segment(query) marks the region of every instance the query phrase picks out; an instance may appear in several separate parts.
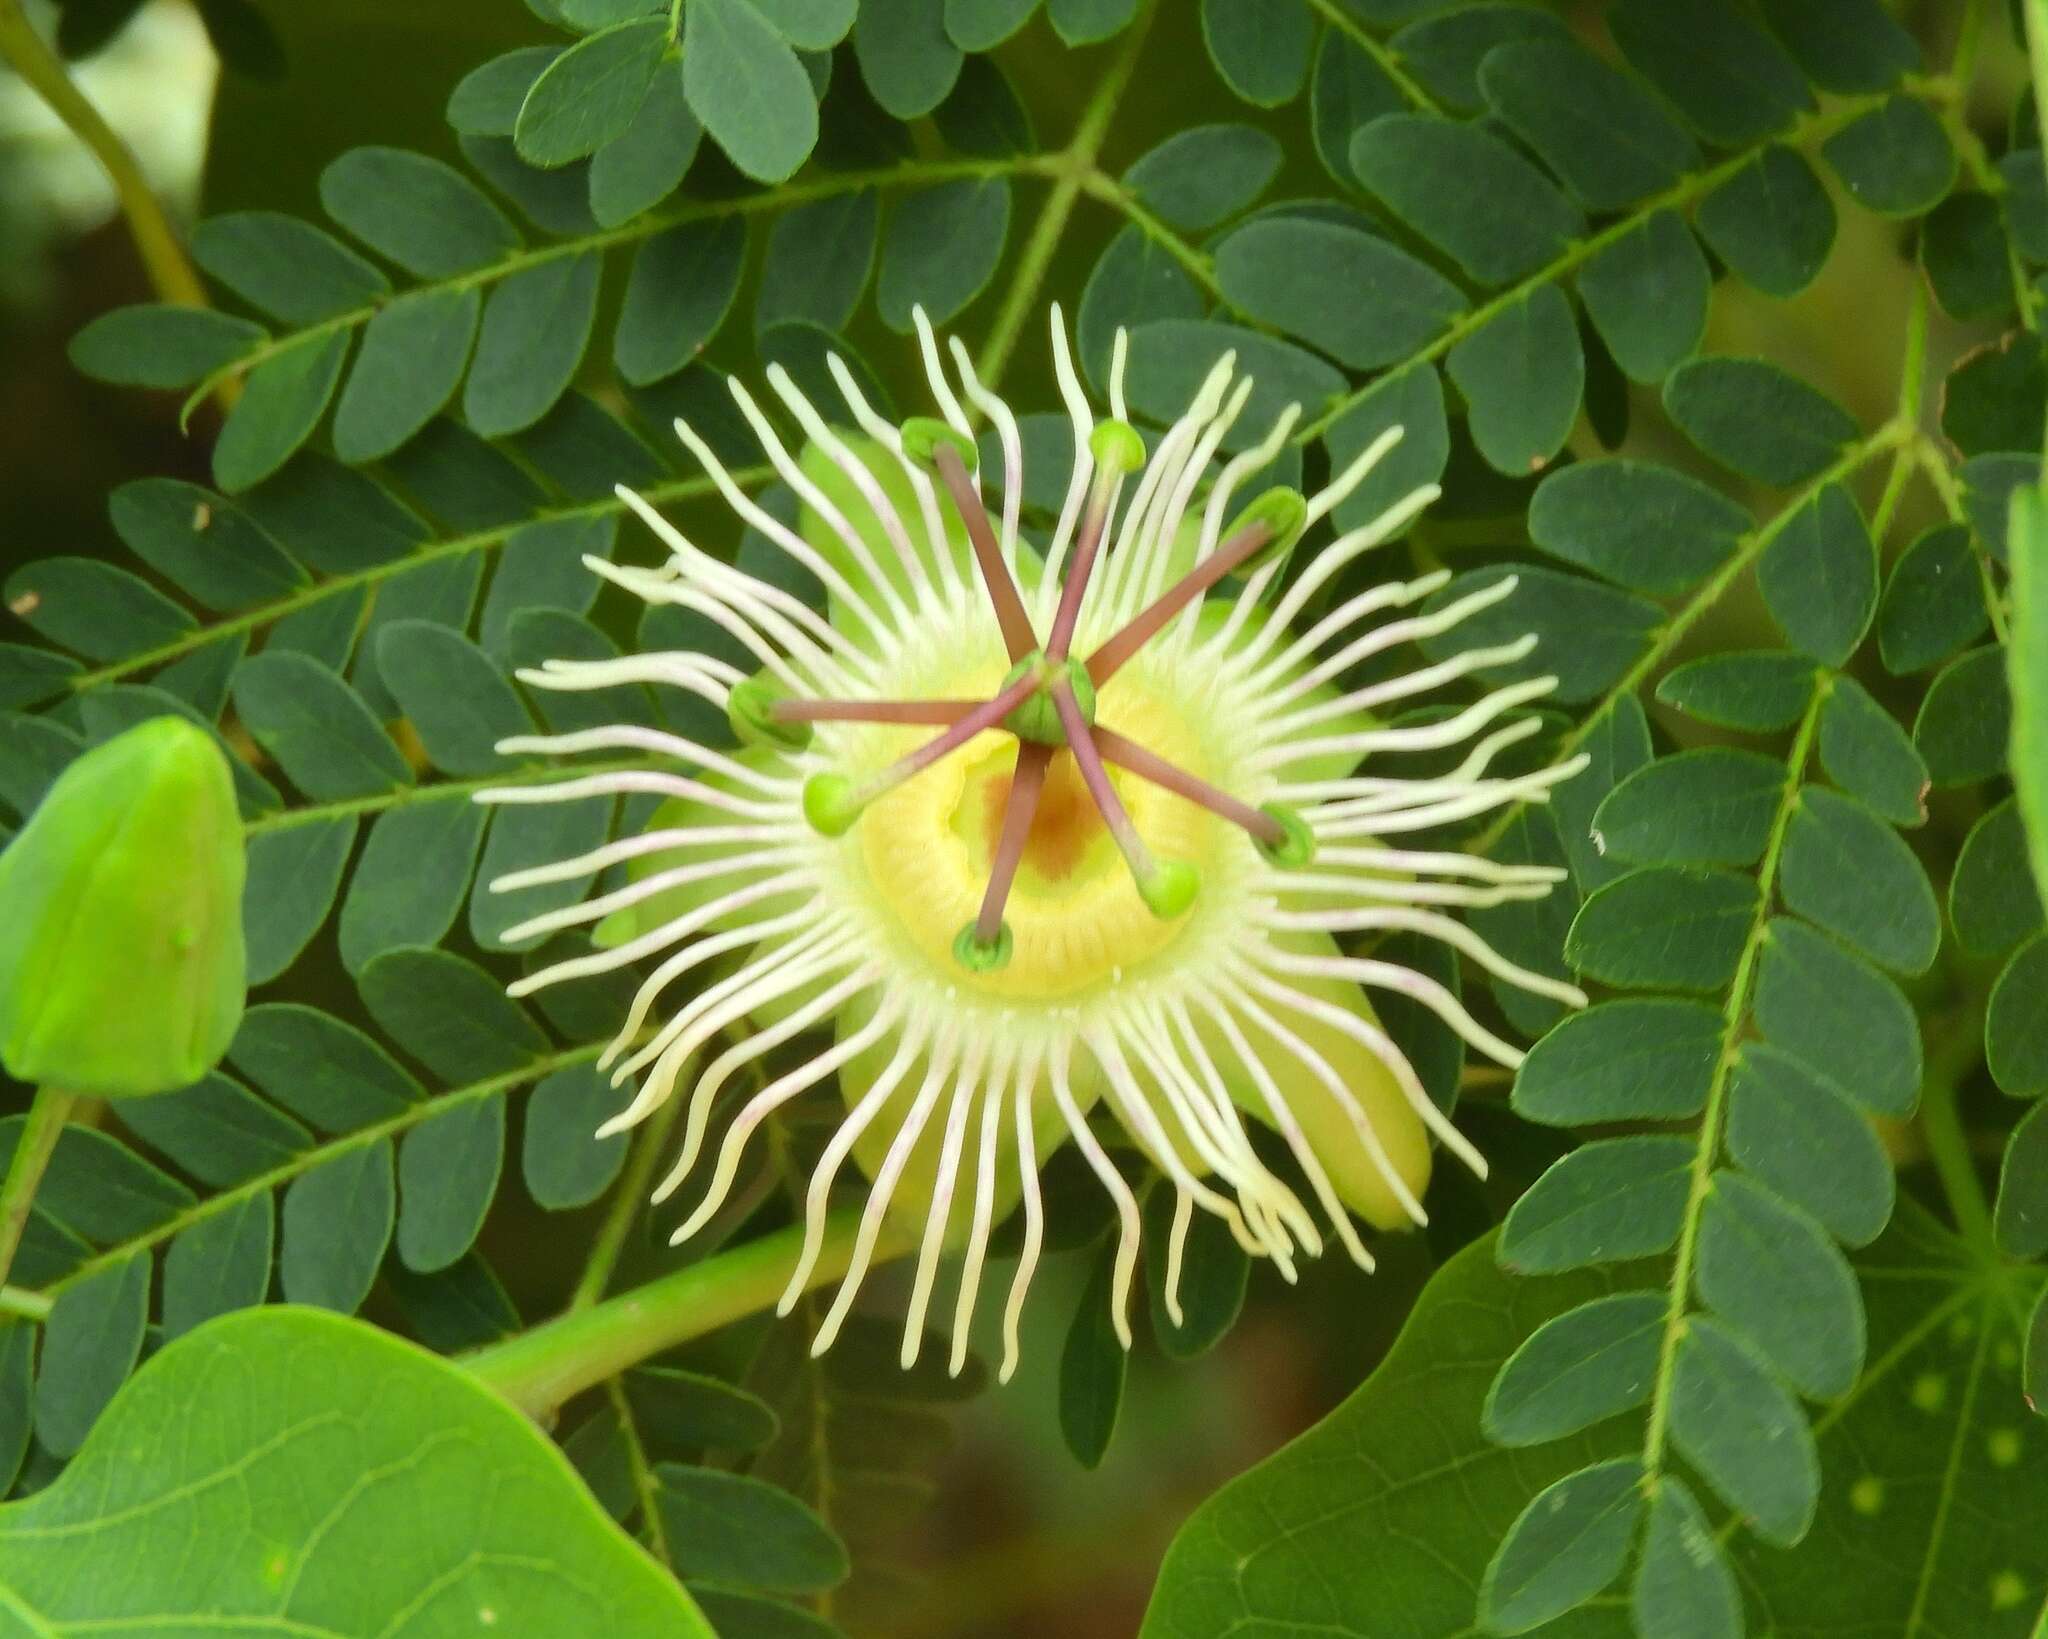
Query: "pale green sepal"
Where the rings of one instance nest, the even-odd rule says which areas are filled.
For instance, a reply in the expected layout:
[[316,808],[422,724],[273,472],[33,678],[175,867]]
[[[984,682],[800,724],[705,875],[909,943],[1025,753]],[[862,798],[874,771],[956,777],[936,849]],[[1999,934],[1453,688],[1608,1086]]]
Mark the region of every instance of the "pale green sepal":
[[16,1079],[101,1098],[153,1094],[189,1086],[221,1059],[241,1020],[247,987],[242,917],[245,851],[229,768],[211,735],[180,717],[166,716],[145,721],[86,753],[63,771],[0,859],[0,1061]]

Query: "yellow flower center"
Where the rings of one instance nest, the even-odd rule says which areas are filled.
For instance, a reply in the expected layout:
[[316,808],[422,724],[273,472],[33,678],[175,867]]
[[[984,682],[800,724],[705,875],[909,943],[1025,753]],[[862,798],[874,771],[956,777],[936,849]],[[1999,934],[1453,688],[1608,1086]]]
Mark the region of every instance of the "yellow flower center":
[[[927,959],[939,978],[992,996],[1039,1000],[1071,999],[1128,976],[1179,940],[1193,914],[1164,922],[1146,907],[1068,752],[1058,751],[1052,761],[1023,858],[1003,913],[1015,943],[1010,960],[993,972],[969,972],[954,958],[954,939],[981,908],[1019,748],[1012,735],[990,731],[970,742],[960,753],[873,802],[854,836],[870,886],[911,946]],[[1097,720],[1204,777],[1216,777],[1216,757],[1184,713],[1167,677],[1142,661],[1128,666],[1107,685],[1098,701]],[[1241,835],[1199,806],[1113,767],[1109,775],[1139,834],[1158,857],[1186,860],[1206,879],[1230,869],[1229,850],[1246,849]],[[915,747],[930,729],[877,732],[874,766]],[[969,697],[992,692],[1000,666],[931,692]]]

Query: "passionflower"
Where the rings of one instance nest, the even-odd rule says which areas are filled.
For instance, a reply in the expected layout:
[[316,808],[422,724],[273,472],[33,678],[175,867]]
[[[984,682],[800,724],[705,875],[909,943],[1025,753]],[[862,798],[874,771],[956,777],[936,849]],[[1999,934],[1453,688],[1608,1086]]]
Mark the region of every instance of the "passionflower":
[[[507,752],[640,751],[661,765],[484,793],[495,802],[554,802],[637,792],[668,798],[650,830],[490,884],[497,891],[612,872],[595,898],[524,922],[513,938],[599,922],[602,947],[522,978],[516,993],[658,957],[602,1061],[638,1090],[601,1132],[631,1128],[688,1084],[681,1152],[655,1196],[663,1200],[699,1169],[722,1093],[750,1074],[677,1243],[699,1231],[729,1196],[748,1142],[771,1114],[836,1077],[846,1108],[808,1183],[804,1244],[781,1305],[786,1314],[818,1267],[829,1195],[851,1154],[871,1182],[846,1271],[813,1346],[827,1349],[850,1308],[893,1210],[922,1215],[903,1357],[915,1360],[943,1249],[962,1252],[951,1355],[960,1366],[995,1220],[1022,1199],[1022,1249],[1003,1314],[1004,1378],[1015,1368],[1019,1314],[1045,1238],[1040,1162],[1070,1139],[1114,1201],[1121,1224],[1112,1301],[1122,1341],[1141,1219],[1133,1190],[1103,1140],[1118,1132],[1176,1191],[1165,1284],[1172,1318],[1185,1236],[1199,1207],[1287,1277],[1331,1235],[1369,1271],[1359,1227],[1421,1223],[1432,1137],[1479,1173],[1485,1163],[1434,1103],[1367,1000],[1373,990],[1412,998],[1503,1065],[1521,1057],[1428,974],[1339,947],[1335,935],[1422,934],[1528,991],[1580,1005],[1577,989],[1509,961],[1446,910],[1543,896],[1563,872],[1403,843],[1403,837],[1547,794],[1585,761],[1495,773],[1501,754],[1540,727],[1522,708],[1555,686],[1548,676],[1492,688],[1464,706],[1389,723],[1388,709],[1529,655],[1534,638],[1389,672],[1387,659],[1510,595],[1512,578],[1426,610],[1446,571],[1335,592],[1361,555],[1397,537],[1438,492],[1428,484],[1287,564],[1401,436],[1390,429],[1312,496],[1276,487],[1239,506],[1240,486],[1274,461],[1299,415],[1290,407],[1252,447],[1218,461],[1251,391],[1225,356],[1150,450],[1125,411],[1119,335],[1102,421],[1080,387],[1056,307],[1050,337],[1074,452],[1056,524],[1040,548],[1021,528],[1025,475],[1019,422],[952,341],[957,388],[922,312],[916,325],[937,416],[894,424],[875,412],[842,362],[829,360],[845,413],[815,406],[779,366],[766,380],[807,442],[798,456],[742,384],[731,391],[771,465],[804,509],[792,528],[748,496],[691,425],[675,428],[734,513],[825,589],[825,610],[695,544],[632,491],[618,493],[673,552],[663,568],[588,567],[640,597],[705,616],[752,659],[752,671],[699,651],[551,663],[521,677],[552,690],[648,683],[694,694],[727,714],[739,751],[633,725],[505,741]],[[969,406],[992,427],[1001,458],[999,514],[989,510]],[[1299,1181],[1284,1179],[1252,1140],[1252,1124],[1270,1127]],[[779,1048],[820,1043],[788,1068]]]

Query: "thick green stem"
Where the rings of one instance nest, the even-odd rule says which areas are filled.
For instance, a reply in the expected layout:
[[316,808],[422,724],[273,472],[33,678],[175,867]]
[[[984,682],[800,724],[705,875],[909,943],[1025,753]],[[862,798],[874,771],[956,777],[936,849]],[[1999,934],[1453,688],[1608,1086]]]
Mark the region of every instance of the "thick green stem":
[[25,1231],[33,1200],[67,1117],[76,1101],[74,1096],[47,1085],[37,1091],[0,1190],[0,1282],[4,1282]]
[[[792,1225],[570,1314],[468,1356],[462,1363],[481,1381],[533,1416],[545,1416],[575,1395],[656,1354],[774,1306],[787,1283],[802,1243],[803,1226]],[[841,1211],[827,1220],[821,1251],[805,1285],[807,1290],[841,1277],[852,1260],[858,1224],[857,1214]],[[901,1255],[914,1245],[914,1231],[886,1223],[873,1253],[877,1261]]]
[[0,0],[0,54],[102,165],[113,185],[122,211],[152,285],[167,303],[192,306],[208,306],[206,292],[169,218],[144,177],[131,151],[74,83],[49,47],[30,25],[18,0]]

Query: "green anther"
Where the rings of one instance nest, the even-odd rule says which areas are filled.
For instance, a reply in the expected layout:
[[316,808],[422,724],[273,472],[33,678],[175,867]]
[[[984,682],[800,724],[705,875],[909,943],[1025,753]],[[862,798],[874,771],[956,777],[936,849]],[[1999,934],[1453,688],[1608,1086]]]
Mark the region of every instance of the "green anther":
[[1011,928],[1006,922],[1000,924],[996,939],[986,944],[979,938],[975,923],[971,921],[962,927],[953,944],[953,957],[960,966],[971,972],[986,973],[997,971],[1008,963],[1014,951],[1014,940]]
[[974,442],[940,419],[929,417],[910,417],[901,426],[904,454],[912,463],[928,471],[936,468],[936,449],[942,445],[950,446],[958,453],[965,468],[972,473],[978,465],[978,449]]
[[784,697],[783,690],[763,676],[758,675],[734,685],[730,693],[727,710],[729,725],[740,743],[747,746],[786,751],[802,751],[811,743],[815,731],[809,722],[780,720],[773,715],[773,706]]
[[191,1085],[220,1060],[241,1021],[248,987],[242,917],[246,851],[227,758],[208,732],[178,716],[148,719],[86,753],[63,771],[0,858],[0,1063],[17,1079],[102,1097],[156,1094]]
[[859,795],[853,781],[841,774],[822,773],[811,776],[803,787],[801,802],[805,818],[814,830],[827,837],[842,837],[859,818],[867,802]]
[[1308,865],[1315,854],[1315,838],[1305,819],[1297,810],[1284,804],[1271,803],[1262,805],[1260,812],[1280,826],[1284,834],[1278,843],[1269,843],[1262,839],[1254,839],[1259,852],[1271,864],[1286,869],[1299,869]]
[[1292,550],[1306,526],[1307,503],[1300,491],[1284,486],[1277,486],[1264,492],[1242,510],[1223,533],[1221,539],[1228,541],[1252,525],[1263,523],[1271,530],[1271,538],[1240,567],[1238,574],[1243,575],[1283,556]]
[[1171,920],[1184,914],[1191,906],[1199,891],[1200,877],[1196,867],[1182,861],[1163,859],[1155,862],[1152,873],[1136,882],[1140,897],[1155,916],[1162,920]]
[[1107,420],[1097,424],[1090,437],[1089,448],[1098,469],[1112,473],[1125,474],[1139,470],[1145,463],[1147,453],[1141,436],[1127,421]]

